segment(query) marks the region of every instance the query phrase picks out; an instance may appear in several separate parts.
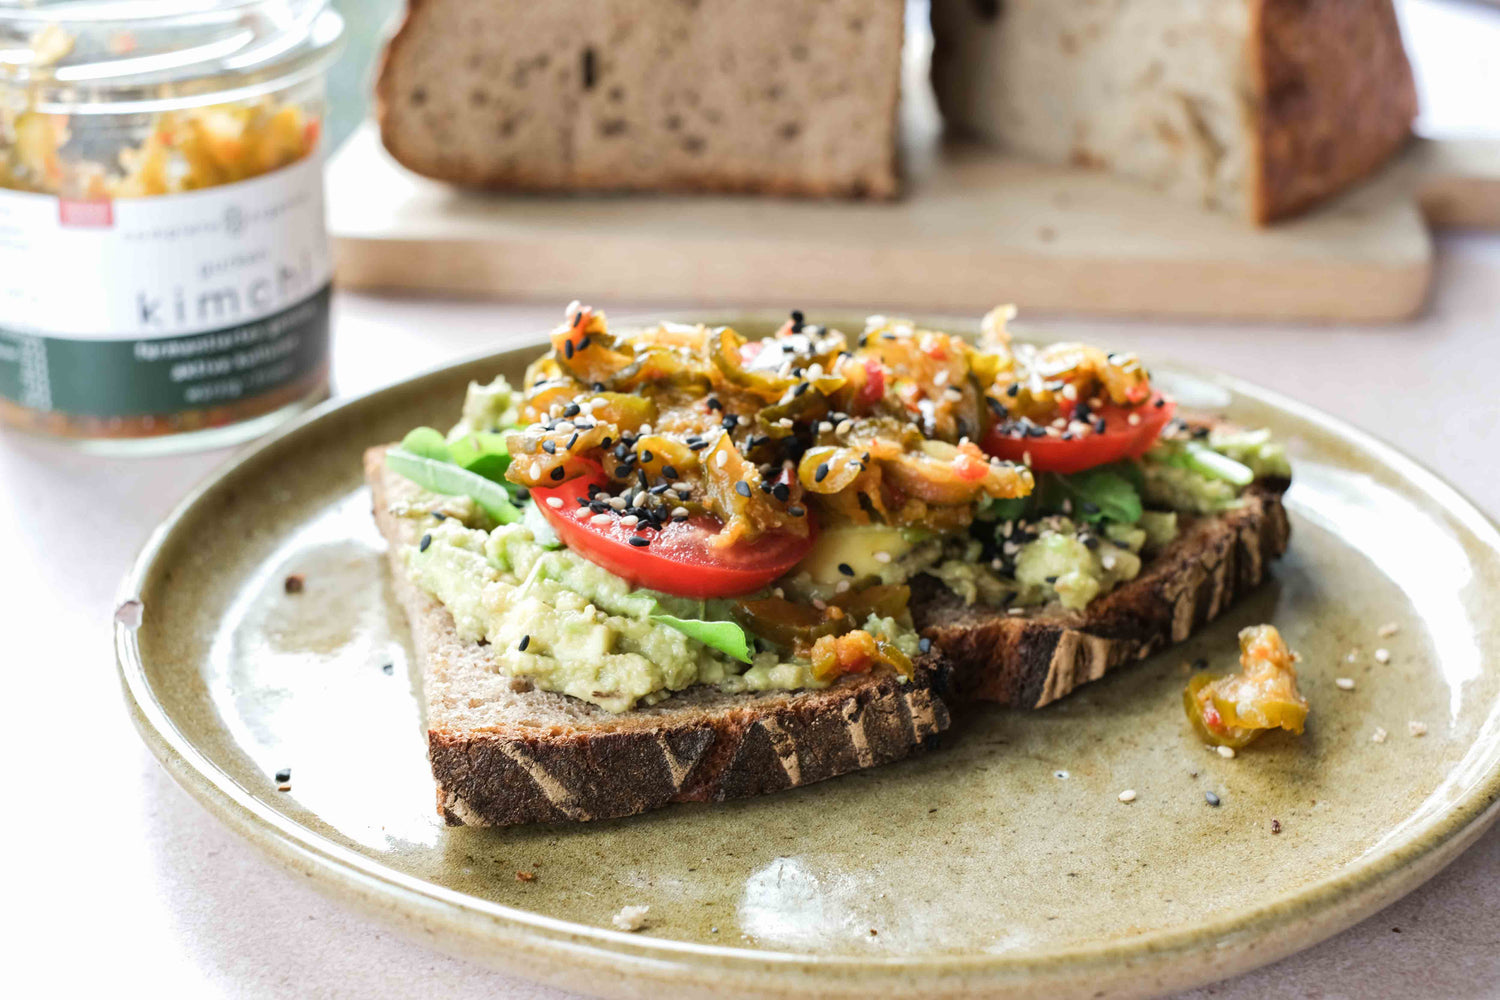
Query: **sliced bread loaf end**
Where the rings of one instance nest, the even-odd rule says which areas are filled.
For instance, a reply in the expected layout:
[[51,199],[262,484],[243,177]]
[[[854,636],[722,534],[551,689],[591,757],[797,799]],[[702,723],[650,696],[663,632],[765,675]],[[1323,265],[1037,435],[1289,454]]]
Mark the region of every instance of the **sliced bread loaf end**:
[[541,691],[499,672],[485,647],[459,638],[448,611],[408,579],[397,551],[414,541],[420,529],[413,520],[392,515],[390,505],[416,492],[410,483],[385,469],[383,447],[367,451],[364,470],[372,491],[375,518],[390,547],[396,593],[409,618],[419,662],[439,811],[451,825],[493,826],[542,821],[603,819],[631,815],[675,802],[729,799],[786,789],[899,759],[932,741],[950,722],[944,698],[950,669],[936,652],[922,656],[909,682],[889,673],[847,677],[827,689],[730,695],[710,686],[693,687],[656,705],[618,714],[559,694]]
[[745,191],[781,194],[891,197],[897,193],[896,124],[903,30],[903,0],[787,0],[636,3],[629,0],[572,0],[547,4],[523,0],[412,0],[404,22],[387,47],[375,90],[382,141],[397,160],[418,173],[464,185],[523,190]]

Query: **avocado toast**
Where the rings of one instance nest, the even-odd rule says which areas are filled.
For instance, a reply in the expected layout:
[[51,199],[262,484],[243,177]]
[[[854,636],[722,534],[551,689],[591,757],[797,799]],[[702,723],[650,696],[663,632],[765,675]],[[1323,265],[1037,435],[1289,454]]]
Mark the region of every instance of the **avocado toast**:
[[774,337],[747,343],[731,329],[673,324],[613,332],[602,314],[574,303],[518,389],[501,380],[470,387],[460,422],[447,433],[423,427],[366,455],[366,471],[420,659],[439,809],[449,822],[482,825],[628,815],[674,801],[722,799],[786,788],[899,758],[933,740],[965,697],[1036,706],[1190,631],[1256,582],[1285,545],[1285,456],[1268,435],[1179,417],[1136,358],[1076,344],[1012,346],[1001,310],[986,318],[981,344],[878,316],[855,338],[792,317]]

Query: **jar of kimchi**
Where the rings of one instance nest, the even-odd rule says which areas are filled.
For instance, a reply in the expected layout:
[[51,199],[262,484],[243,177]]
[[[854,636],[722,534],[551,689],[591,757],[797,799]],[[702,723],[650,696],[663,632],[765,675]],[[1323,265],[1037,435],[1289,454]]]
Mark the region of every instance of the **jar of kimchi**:
[[0,9],[0,422],[106,450],[150,451],[224,444],[250,437],[327,394],[330,278],[320,148],[325,72],[337,51],[343,24],[325,0],[46,0]]

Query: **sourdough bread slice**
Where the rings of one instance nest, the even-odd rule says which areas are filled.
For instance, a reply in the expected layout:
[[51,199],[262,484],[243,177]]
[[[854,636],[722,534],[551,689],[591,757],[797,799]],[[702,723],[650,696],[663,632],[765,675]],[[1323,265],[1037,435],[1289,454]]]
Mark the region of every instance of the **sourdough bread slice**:
[[383,144],[400,163],[425,176],[470,186],[541,191],[594,190],[716,191],[890,197],[897,193],[896,140],[904,0],[713,0],[643,3],[632,0],[483,0],[410,0],[405,20],[387,46],[375,91]]
[[1053,604],[1015,616],[983,606],[969,606],[931,577],[919,577],[913,584],[913,613],[917,626],[953,661],[958,696],[1038,709],[1121,665],[1188,638],[1197,627],[1212,620],[1265,579],[1271,562],[1286,550],[1291,529],[1282,500],[1287,480],[1262,480],[1245,489],[1240,506],[1228,511],[1187,521],[1171,544],[1147,561],[1138,577],[1074,612]]
[[378,526],[388,543],[396,594],[409,619],[419,664],[438,810],[450,825],[496,826],[541,821],[605,819],[635,814],[674,802],[734,799],[798,786],[899,759],[932,742],[951,720],[945,699],[949,669],[937,652],[919,656],[915,675],[909,682],[889,673],[847,677],[827,689],[728,695],[711,686],[693,687],[658,704],[618,714],[563,695],[534,689],[499,672],[485,647],[459,638],[448,610],[409,580],[398,552],[420,535],[419,522],[392,514],[391,505],[416,494],[414,485],[384,467],[384,446],[367,451],[364,464]]
[[941,109],[949,125],[1050,162],[1103,168],[1146,181],[1178,197],[1229,211],[1260,223],[1290,215],[1351,185],[1384,163],[1406,140],[1417,109],[1414,83],[1390,0],[971,0],[932,0],[933,80]]

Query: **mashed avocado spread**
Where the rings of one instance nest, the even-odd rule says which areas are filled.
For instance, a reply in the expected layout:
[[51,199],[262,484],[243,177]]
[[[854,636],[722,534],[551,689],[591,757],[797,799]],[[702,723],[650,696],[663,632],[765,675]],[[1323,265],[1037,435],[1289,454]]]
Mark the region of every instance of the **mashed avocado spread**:
[[[407,546],[404,556],[410,577],[451,612],[458,634],[467,641],[488,641],[499,669],[512,676],[530,679],[538,688],[561,692],[616,712],[657,701],[694,684],[716,684],[727,692],[826,687],[805,660],[784,661],[773,652],[757,653],[747,666],[651,618],[663,614],[685,619],[715,618],[713,604],[632,588],[626,581],[564,548],[545,549],[523,522],[484,531],[448,518],[430,528],[427,547]],[[915,656],[918,637],[891,619],[872,618],[863,627]]]

